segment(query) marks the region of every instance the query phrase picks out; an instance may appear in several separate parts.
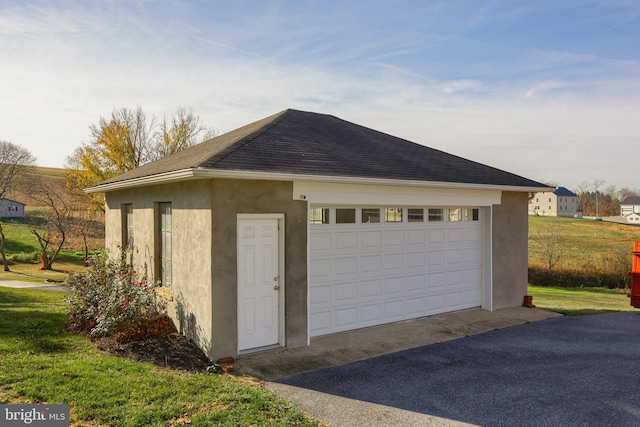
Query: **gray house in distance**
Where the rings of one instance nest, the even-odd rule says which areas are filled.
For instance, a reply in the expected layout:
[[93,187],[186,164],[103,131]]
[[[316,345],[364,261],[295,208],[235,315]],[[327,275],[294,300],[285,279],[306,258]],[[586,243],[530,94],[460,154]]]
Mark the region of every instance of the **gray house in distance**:
[[8,218],[25,217],[25,204],[20,202],[5,198],[0,200],[0,217],[4,218]]
[[529,192],[549,191],[546,185],[327,115],[293,110],[286,110],[108,180],[87,191],[106,194],[106,247],[131,243],[135,268],[163,285],[160,295],[167,300],[169,313],[179,330],[200,345],[211,360],[272,348],[306,346],[316,336],[475,307],[493,310],[521,305],[527,292],[528,234],[527,204]]

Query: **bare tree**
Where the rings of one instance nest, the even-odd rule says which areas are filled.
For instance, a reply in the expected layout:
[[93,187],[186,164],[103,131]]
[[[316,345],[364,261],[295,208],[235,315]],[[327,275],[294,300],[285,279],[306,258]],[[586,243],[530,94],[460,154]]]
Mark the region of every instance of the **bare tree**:
[[40,247],[42,265],[42,269],[51,270],[53,265],[66,241],[71,227],[71,222],[72,207],[68,198],[68,193],[64,187],[64,180],[58,180],[45,182],[41,175],[31,175],[26,183],[30,195],[39,205],[48,208],[43,227],[39,227],[35,224],[32,225],[30,231],[36,238]]
[[[25,172],[26,168],[35,163],[35,157],[25,148],[7,141],[0,141],[0,201],[12,192],[11,191],[18,177]],[[2,260],[4,271],[10,271],[5,251],[5,234],[0,221],[0,253]]]
[[198,136],[202,134],[207,135],[206,128],[199,124],[199,117],[195,115],[192,111],[184,108],[178,108],[174,116],[167,122],[166,116],[163,120],[155,134],[155,142],[150,152],[150,160],[156,160],[174,153],[189,147],[199,142]]
[[559,263],[563,255],[561,228],[557,222],[551,222],[547,227],[539,232],[538,235],[543,257],[547,268],[548,274],[551,275],[555,266]]

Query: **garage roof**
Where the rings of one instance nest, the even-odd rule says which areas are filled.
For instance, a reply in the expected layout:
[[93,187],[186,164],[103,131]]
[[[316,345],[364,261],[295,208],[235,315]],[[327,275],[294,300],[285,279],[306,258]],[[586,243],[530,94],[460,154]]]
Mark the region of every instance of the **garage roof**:
[[306,177],[339,177],[380,180],[392,180],[518,187],[535,188],[547,186],[514,174],[421,145],[328,115],[289,109],[214,138],[154,162],[142,166],[110,179],[87,191],[98,192],[135,184],[140,185],[150,177],[170,174],[179,171],[232,171],[236,172],[299,175]]

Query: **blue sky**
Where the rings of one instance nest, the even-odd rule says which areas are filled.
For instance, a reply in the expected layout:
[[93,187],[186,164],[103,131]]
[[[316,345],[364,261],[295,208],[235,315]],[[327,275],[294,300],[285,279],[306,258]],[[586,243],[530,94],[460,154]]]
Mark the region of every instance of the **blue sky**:
[[77,146],[89,140],[89,127],[115,108],[141,106],[149,115],[168,116],[178,107],[191,108],[206,125],[223,133],[288,108],[331,114],[350,121],[537,180],[547,180],[573,189],[584,182],[604,179],[606,185],[640,188],[636,154],[640,145],[640,2],[634,0],[492,1],[242,1],[0,1],[0,138],[25,146],[38,158],[38,165],[60,167]]

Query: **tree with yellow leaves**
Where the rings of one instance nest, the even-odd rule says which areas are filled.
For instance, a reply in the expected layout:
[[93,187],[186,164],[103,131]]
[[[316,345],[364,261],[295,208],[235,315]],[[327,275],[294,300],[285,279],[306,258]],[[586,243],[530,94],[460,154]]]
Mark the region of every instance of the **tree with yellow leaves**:
[[[165,117],[160,125],[154,115],[149,119],[139,105],[135,110],[124,107],[113,111],[110,118],[100,117],[98,124],[90,126],[90,140],[76,149],[66,162],[68,186],[80,190],[95,185],[107,179],[189,147],[203,140],[203,137],[211,137],[216,134],[201,125],[199,117],[189,110],[182,108],[177,109],[175,114],[168,121]],[[104,210],[104,201],[100,194],[92,194],[91,208]]]

